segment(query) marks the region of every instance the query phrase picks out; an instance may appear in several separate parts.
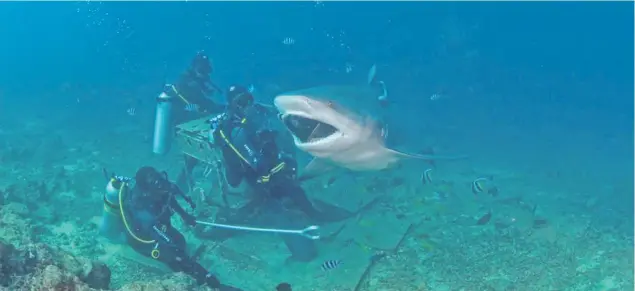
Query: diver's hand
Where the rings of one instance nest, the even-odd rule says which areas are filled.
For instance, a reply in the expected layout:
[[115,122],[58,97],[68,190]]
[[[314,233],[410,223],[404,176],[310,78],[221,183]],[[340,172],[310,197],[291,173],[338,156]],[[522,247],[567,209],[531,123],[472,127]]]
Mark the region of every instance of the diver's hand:
[[170,84],[165,84],[163,88],[163,93],[171,97],[174,97],[174,87],[175,89],[174,85]]
[[183,221],[188,225],[193,227],[194,226],[197,224],[195,216],[188,214],[186,214],[182,216]]

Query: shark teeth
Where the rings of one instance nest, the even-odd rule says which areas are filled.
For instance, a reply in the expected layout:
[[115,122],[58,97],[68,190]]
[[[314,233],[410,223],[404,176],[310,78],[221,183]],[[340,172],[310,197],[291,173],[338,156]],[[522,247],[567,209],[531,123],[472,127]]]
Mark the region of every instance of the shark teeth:
[[339,131],[337,129],[329,124],[325,123],[309,118],[292,114],[286,114],[282,116],[282,120],[285,125],[293,135],[297,144],[305,144],[318,142],[333,135]]

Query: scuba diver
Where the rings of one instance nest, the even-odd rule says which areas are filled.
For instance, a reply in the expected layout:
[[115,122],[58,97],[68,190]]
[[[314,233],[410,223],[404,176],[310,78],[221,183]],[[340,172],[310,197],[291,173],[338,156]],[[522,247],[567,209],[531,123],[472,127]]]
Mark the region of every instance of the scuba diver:
[[165,84],[163,92],[173,98],[180,100],[183,106],[174,106],[175,115],[174,122],[180,123],[186,120],[194,113],[201,115],[209,114],[222,111],[223,108],[214,102],[211,98],[215,93],[221,91],[211,80],[211,76],[213,69],[209,57],[202,51],[198,51],[187,70],[183,73],[175,84]]
[[175,84],[165,84],[163,90],[156,99],[156,104],[155,121],[153,143],[153,152],[157,154],[166,154],[169,150],[175,126],[184,122],[202,117],[213,113],[222,112],[225,106],[216,103],[212,99],[214,93],[222,91],[211,80],[211,75],[213,71],[211,63],[207,55],[200,50],[193,59],[189,67],[180,77]]
[[212,71],[212,65],[207,55],[202,51],[198,51],[192,60],[189,68],[185,71],[174,85],[168,84],[164,87],[164,92],[174,98],[177,98],[182,101],[183,106],[175,106],[176,115],[175,122],[179,123],[187,119],[188,113],[199,113],[199,115],[209,114],[222,111],[224,109],[211,99],[215,92],[222,92],[211,80]]
[[[266,107],[254,102],[254,98],[246,87],[235,85],[226,90],[227,106],[226,111],[210,120],[211,127],[209,137],[211,143],[221,147],[225,171],[225,179],[229,185],[236,189],[244,180],[255,192],[251,201],[233,213],[231,209],[220,208],[216,221],[231,224],[266,224],[270,226],[292,228],[307,224],[316,224],[349,218],[351,214],[344,210],[323,212],[316,209],[296,179],[297,169],[292,139],[285,143],[279,133],[269,125],[272,120],[277,120]],[[303,237],[282,235],[283,239],[294,259],[301,261],[311,261],[317,254],[317,250],[313,241]],[[234,235],[235,231],[223,229],[213,229],[212,239],[226,239]],[[198,161],[194,159],[187,159],[183,177],[191,170]],[[290,145],[288,149],[283,148],[286,144]]]
[[[182,198],[193,208],[195,207],[190,198],[183,193],[177,186],[169,181],[165,172],[159,172],[151,167],[142,167],[136,173],[133,187],[129,189],[128,184],[134,179],[121,177],[113,177],[108,184],[105,198],[105,210],[118,213],[117,217],[104,214],[104,225],[114,229],[118,222],[127,234],[127,242],[134,250],[143,255],[151,257],[167,265],[175,272],[183,272],[191,276],[201,285],[206,284],[210,287],[225,291],[240,291],[241,289],[221,284],[218,279],[186,253],[186,242],[184,237],[177,229],[173,227],[170,220],[173,213],[177,212],[187,225],[194,226],[197,222],[195,217],[184,210],[177,200],[177,195]],[[113,229],[107,230],[102,229],[102,233],[106,232],[113,233]]]

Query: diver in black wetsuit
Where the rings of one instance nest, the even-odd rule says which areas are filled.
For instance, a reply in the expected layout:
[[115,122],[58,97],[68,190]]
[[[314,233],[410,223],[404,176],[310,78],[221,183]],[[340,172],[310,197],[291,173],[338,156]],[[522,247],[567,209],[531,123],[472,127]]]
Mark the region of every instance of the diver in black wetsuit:
[[[231,86],[226,93],[228,105],[225,112],[211,119],[211,143],[221,147],[224,161],[225,175],[228,184],[235,188],[243,181],[247,182],[256,192],[252,200],[234,213],[227,209],[220,209],[215,222],[233,224],[280,228],[296,228],[312,224],[316,224],[344,219],[350,215],[349,213],[331,211],[327,213],[317,210],[309,199],[296,178],[297,170],[297,163],[291,150],[285,151],[276,139],[278,132],[269,127],[268,123],[271,119],[267,108],[255,103],[253,97],[246,88],[239,86]],[[302,261],[309,261],[317,255],[317,250],[312,240],[303,237],[290,235],[282,236],[294,259]],[[237,233],[235,231],[222,229],[212,229],[212,239],[225,239]],[[186,172],[193,167],[197,161],[190,159],[186,164]],[[301,212],[299,217],[297,211]]]
[[193,59],[187,70],[183,73],[175,84],[165,84],[163,92],[177,100],[179,106],[173,106],[176,124],[208,114],[219,112],[223,110],[224,107],[214,102],[211,98],[215,93],[221,91],[211,80],[211,76],[213,69],[210,61],[207,55],[200,50]]
[[182,234],[171,225],[170,218],[174,212],[178,213],[185,223],[191,226],[196,225],[196,218],[184,210],[176,200],[176,196],[181,196],[193,207],[191,200],[181,192],[179,188],[168,180],[166,173],[160,173],[152,167],[142,167],[137,172],[135,178],[136,183],[126,196],[123,204],[124,214],[123,220],[128,230],[128,242],[139,253],[156,259],[166,264],[174,271],[181,271],[190,275],[200,284],[206,284],[211,287],[225,291],[240,291],[240,289],[221,284],[217,278],[211,274],[202,266],[187,255],[186,250],[186,242]]

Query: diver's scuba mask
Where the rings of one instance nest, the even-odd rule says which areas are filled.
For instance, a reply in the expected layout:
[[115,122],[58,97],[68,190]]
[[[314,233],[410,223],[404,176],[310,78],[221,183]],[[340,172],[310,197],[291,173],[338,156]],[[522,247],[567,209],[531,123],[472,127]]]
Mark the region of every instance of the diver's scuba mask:
[[243,117],[246,115],[246,111],[250,108],[251,105],[253,105],[253,100],[249,95],[249,93],[243,93],[235,97],[235,98],[230,106],[230,110],[235,114],[237,114]]
[[254,104],[254,99],[252,94],[245,88],[241,86],[231,86],[228,91],[227,94],[228,109],[232,114],[237,115],[241,118],[244,118],[248,109]]
[[153,190],[158,191],[163,193],[168,192],[172,192],[173,188],[173,184],[168,180],[168,176],[167,172],[163,171],[161,173],[162,177],[158,177],[149,183]]
[[167,171],[163,171],[160,173],[162,177],[155,177],[154,181],[149,181],[154,193],[157,197],[162,197],[165,195],[156,195],[157,194],[168,194],[168,198],[169,197],[174,194],[180,195],[188,204],[193,210],[197,207],[190,197],[183,192],[178,186],[169,181]]

